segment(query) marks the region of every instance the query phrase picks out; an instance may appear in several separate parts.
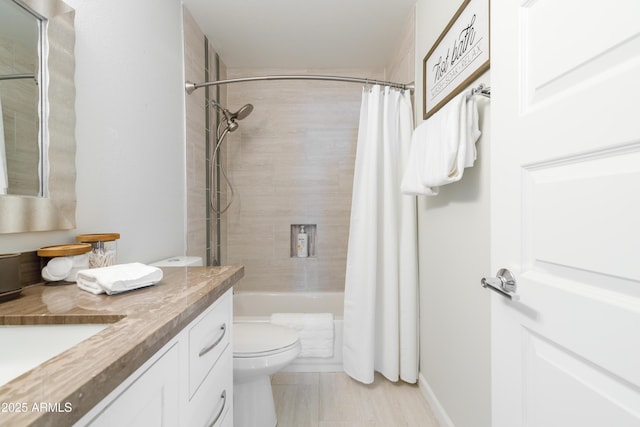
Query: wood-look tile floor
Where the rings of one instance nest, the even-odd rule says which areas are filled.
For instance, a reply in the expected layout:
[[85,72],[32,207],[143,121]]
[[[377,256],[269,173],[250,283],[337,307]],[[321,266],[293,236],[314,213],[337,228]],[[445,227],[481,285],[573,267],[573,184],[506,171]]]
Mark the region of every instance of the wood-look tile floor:
[[417,385],[413,385],[401,382],[394,383],[377,374],[373,384],[365,385],[353,380],[344,373],[301,373],[279,372],[272,377],[272,385],[279,427],[440,427]]

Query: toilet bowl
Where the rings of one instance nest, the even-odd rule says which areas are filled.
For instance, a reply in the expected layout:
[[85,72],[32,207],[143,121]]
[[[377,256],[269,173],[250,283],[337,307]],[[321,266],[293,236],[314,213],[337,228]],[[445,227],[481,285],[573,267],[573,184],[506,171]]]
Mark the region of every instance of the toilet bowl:
[[270,380],[270,376],[283,368],[294,360],[298,355],[301,349],[297,332],[293,329],[267,323],[247,322],[236,322],[233,326],[233,370],[234,392],[234,427],[276,427],[277,420]]

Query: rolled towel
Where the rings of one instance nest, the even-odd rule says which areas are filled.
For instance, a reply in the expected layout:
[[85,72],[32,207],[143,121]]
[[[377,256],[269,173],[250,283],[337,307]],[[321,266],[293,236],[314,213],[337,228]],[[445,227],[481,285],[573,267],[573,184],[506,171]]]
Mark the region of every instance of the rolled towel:
[[130,263],[128,264],[119,264],[106,267],[82,270],[77,273],[77,281],[78,287],[86,291],[96,294],[106,293],[110,295],[156,284],[162,279],[163,275],[162,270],[158,268],[139,263]]
[[273,313],[271,316],[271,323],[289,327],[298,331],[301,348],[301,352],[299,357],[315,357],[328,358],[333,357],[334,337],[334,323],[333,314],[329,313]]

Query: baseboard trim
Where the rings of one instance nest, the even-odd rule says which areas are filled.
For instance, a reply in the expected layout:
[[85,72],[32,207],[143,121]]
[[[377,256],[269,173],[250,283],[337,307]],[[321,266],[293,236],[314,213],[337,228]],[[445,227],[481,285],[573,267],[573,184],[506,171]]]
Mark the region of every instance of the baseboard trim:
[[429,404],[435,415],[441,427],[456,427],[452,421],[441,404],[430,386],[426,380],[420,372],[419,375],[418,384],[420,390]]

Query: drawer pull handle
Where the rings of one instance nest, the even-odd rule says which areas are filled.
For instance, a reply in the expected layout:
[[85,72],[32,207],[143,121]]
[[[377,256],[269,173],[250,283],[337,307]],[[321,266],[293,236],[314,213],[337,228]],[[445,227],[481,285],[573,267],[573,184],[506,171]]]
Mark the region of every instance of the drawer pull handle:
[[223,413],[226,405],[226,390],[223,390],[222,395],[221,393],[220,399],[222,400],[222,404],[219,410],[213,420],[209,425],[208,423],[208,427],[213,427],[217,422]]
[[201,357],[208,353],[220,343],[224,337],[226,333],[226,323],[223,323],[220,327],[221,333],[219,337],[218,336],[212,344],[206,346],[200,350],[198,356]]

